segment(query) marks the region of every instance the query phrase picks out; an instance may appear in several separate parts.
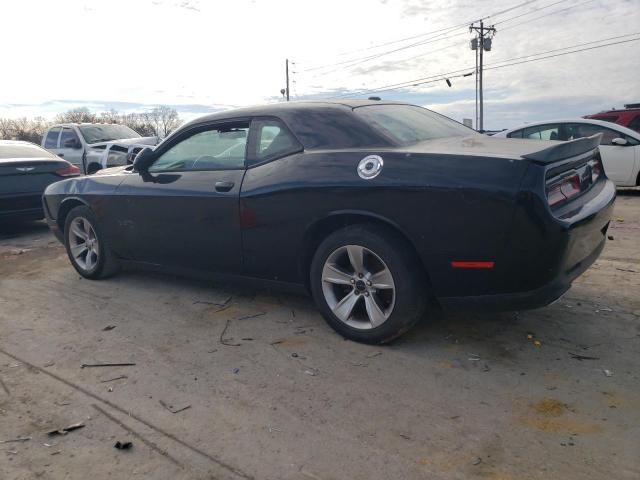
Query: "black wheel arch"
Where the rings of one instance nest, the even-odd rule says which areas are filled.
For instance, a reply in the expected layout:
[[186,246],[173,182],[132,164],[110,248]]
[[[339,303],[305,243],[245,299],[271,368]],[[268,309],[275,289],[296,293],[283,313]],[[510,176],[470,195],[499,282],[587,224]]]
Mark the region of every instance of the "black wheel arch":
[[359,225],[374,225],[399,239],[405,243],[411,254],[420,265],[428,286],[431,287],[431,283],[427,268],[422,261],[414,244],[400,226],[387,218],[371,212],[355,210],[333,212],[311,223],[306,229],[303,239],[298,259],[299,263],[298,268],[306,290],[310,292],[310,272],[312,259],[317,249],[325,238],[336,231],[348,226]]
[[63,200],[58,209],[56,220],[60,231],[64,232],[66,218],[69,212],[74,208],[78,206],[85,206],[89,207],[89,204],[85,201],[77,197],[68,197]]

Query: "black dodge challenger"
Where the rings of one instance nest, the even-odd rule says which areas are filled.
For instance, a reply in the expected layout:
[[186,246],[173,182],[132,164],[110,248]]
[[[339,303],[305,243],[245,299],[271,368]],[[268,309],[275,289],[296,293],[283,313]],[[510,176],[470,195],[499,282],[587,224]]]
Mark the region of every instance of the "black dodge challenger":
[[309,291],[331,327],[350,339],[371,343],[386,343],[407,330],[424,315],[429,300],[443,305],[493,309],[518,309],[544,306],[557,299],[603,250],[616,192],[602,169],[597,136],[567,142],[503,139],[484,136],[443,116],[417,106],[377,101],[347,101],[343,102],[294,102],[215,113],[184,125],[153,150],[143,149],[132,166],[104,170],[98,175],[61,181],[48,187],[43,198],[49,225],[66,247],[72,265],[84,277],[95,279],[111,275],[125,262],[159,265],[182,272],[214,272],[221,278],[240,276],[303,287]]

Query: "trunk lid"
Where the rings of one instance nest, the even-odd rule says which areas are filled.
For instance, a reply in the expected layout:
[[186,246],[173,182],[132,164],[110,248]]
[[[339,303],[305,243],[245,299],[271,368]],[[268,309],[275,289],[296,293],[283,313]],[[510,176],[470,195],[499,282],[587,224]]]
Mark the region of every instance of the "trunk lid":
[[0,160],[0,195],[39,192],[43,192],[47,185],[63,179],[54,172],[68,166],[67,161],[48,158],[36,159],[32,158],[18,159],[6,159]]

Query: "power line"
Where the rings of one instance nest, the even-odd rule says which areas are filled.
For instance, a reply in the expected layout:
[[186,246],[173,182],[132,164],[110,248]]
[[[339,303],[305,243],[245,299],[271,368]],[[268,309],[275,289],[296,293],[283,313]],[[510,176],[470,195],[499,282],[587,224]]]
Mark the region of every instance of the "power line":
[[500,15],[531,4],[541,0],[529,0],[491,14],[476,20],[461,23],[448,27],[430,32],[417,35],[368,47],[339,54],[342,55],[375,49],[384,46],[395,44],[414,39],[427,36],[429,38],[388,51],[379,53],[364,57],[356,58],[325,65],[316,66],[300,70],[302,72],[313,71],[348,64],[354,62],[358,62],[344,68],[349,68],[361,63],[409,48],[440,40],[463,34],[457,34],[442,38],[437,38],[445,36],[458,28],[465,27],[473,23]]
[[[622,40],[575,50],[520,61],[516,61],[527,57],[544,55],[559,50],[563,50],[572,49],[595,43],[598,43],[618,38],[626,37],[634,35],[640,35],[640,32],[633,33],[585,43],[533,54],[522,57],[518,57],[488,64],[486,70],[490,70],[542,60],[596,49],[640,40],[640,38]],[[420,78],[394,84],[353,92],[330,98],[343,98],[358,95],[393,90],[435,82],[444,80],[446,78],[453,78],[465,76],[469,76],[469,74],[455,75],[461,72],[473,70],[473,67],[466,68]],[[513,62],[502,65],[496,65],[504,62]]]
[[494,25],[502,24],[524,16],[533,14],[550,7],[566,2],[568,0],[558,0],[553,3],[549,4],[539,7],[527,12],[502,20],[495,22]]
[[592,2],[595,0],[588,0],[581,3],[574,5],[569,6],[561,9],[552,11],[528,20],[521,22],[516,23],[500,29],[501,32],[522,25],[529,23],[548,16],[553,15],[572,9],[574,9]]

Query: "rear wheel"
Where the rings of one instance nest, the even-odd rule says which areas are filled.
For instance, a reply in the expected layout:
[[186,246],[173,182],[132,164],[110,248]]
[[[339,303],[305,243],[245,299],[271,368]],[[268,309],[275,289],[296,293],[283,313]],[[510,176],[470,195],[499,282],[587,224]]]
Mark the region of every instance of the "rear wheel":
[[325,319],[339,333],[352,340],[375,344],[389,342],[412,327],[425,313],[428,294],[422,271],[417,260],[402,238],[394,233],[373,225],[356,225],[335,232],[322,242],[313,259],[311,269],[311,285],[314,299]]
[[66,217],[64,233],[65,245],[69,259],[76,270],[85,278],[94,279],[106,278],[116,273],[119,267],[116,257],[107,246],[97,223],[95,216],[88,206],[79,206],[72,209]]

